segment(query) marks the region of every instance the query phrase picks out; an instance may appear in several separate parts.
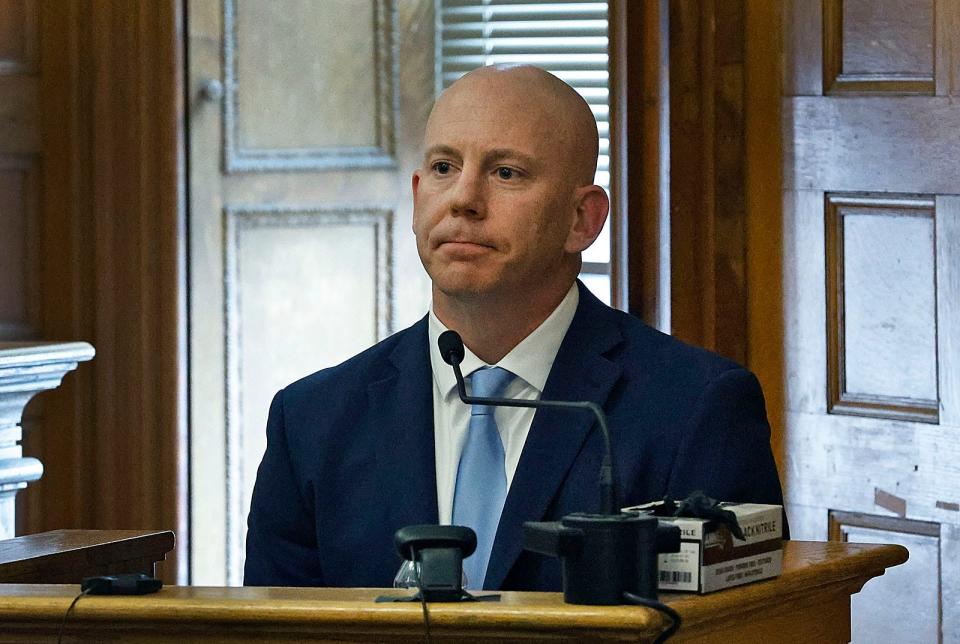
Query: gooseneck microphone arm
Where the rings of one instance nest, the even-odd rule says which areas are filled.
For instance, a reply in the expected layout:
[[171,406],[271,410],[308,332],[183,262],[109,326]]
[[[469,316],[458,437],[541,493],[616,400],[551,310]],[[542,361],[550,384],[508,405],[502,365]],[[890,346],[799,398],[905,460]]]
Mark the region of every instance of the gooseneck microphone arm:
[[565,401],[531,400],[467,396],[465,383],[460,367],[465,354],[464,346],[461,338],[456,331],[448,330],[439,335],[438,343],[441,355],[445,362],[452,366],[457,382],[459,398],[466,404],[527,408],[553,408],[587,410],[593,413],[601,430],[605,449],[600,469],[601,514],[614,515],[619,513],[614,482],[610,436],[604,412],[600,406],[590,401]]

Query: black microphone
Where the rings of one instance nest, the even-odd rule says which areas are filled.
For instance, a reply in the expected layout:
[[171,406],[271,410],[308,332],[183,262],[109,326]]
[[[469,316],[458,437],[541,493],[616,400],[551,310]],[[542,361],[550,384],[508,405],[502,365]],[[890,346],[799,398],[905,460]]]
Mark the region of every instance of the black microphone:
[[605,415],[601,407],[590,401],[566,401],[532,400],[467,396],[464,379],[460,367],[465,354],[464,345],[460,336],[456,331],[448,330],[439,335],[438,346],[443,360],[453,368],[457,382],[459,397],[466,404],[477,404],[495,406],[533,408],[554,408],[588,410],[594,414],[602,434],[605,450],[600,470],[601,513],[607,515],[619,515],[613,472],[611,442]]

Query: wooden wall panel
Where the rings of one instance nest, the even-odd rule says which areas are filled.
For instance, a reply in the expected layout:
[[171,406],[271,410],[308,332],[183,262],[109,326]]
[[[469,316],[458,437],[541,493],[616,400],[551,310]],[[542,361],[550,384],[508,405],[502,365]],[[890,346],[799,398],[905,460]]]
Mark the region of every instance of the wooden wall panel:
[[[788,2],[778,8],[787,14],[783,16],[758,14],[758,20],[762,20],[766,26],[785,23],[792,26],[787,30],[778,30],[777,35],[783,38],[783,95],[800,96],[820,95],[822,91],[823,51],[822,47],[810,48],[810,41],[820,37],[823,20],[823,3],[815,0],[804,2]],[[797,54],[802,51],[802,56]]]
[[[836,191],[855,192],[859,191],[917,193],[957,193],[956,167],[960,167],[960,149],[943,132],[960,131],[960,116],[952,99],[944,97],[907,96],[878,104],[879,97],[850,96],[823,106],[816,97],[805,96],[786,99],[784,107],[784,126],[788,131],[785,143],[788,160],[784,168],[785,188],[799,190],[825,185]],[[872,168],[889,166],[893,160],[923,159],[924,163],[903,163],[896,174],[887,176],[876,173]],[[880,131],[894,132],[896,136],[879,136]]]
[[36,0],[0,0],[0,62],[0,74],[36,74],[38,67],[38,47],[39,35],[38,31],[39,19],[38,4]]
[[[886,519],[900,525],[850,528],[848,537],[910,543],[914,577],[870,582],[893,591],[884,598],[864,590],[865,606],[855,604],[853,619],[865,641],[906,639],[954,641],[960,637],[956,527],[958,514],[956,428],[956,349],[957,328],[953,302],[958,299],[952,267],[957,265],[953,203],[957,189],[958,111],[948,98],[957,68],[957,28],[960,6],[955,2],[796,1],[783,3],[787,78],[782,105],[785,296],[782,300],[787,336],[783,369],[787,379],[785,449],[786,502],[795,538],[838,538],[826,530],[822,520],[831,510]],[[813,5],[825,9],[820,22],[795,20]],[[938,535],[910,532],[919,523],[936,523]],[[896,602],[888,611],[874,609]]]
[[744,73],[744,3],[723,1],[716,4],[714,45],[716,73],[716,85],[714,89],[714,167],[713,192],[707,197],[714,203],[714,300],[712,317],[707,323],[714,328],[715,347],[718,352],[741,363],[747,362],[746,314],[747,310],[746,254],[745,118]]
[[0,324],[5,329],[11,326],[26,322],[26,230],[28,215],[25,202],[25,172],[19,169],[0,166],[0,247]]
[[[827,414],[827,343],[822,336],[826,328],[826,258],[823,212],[824,193],[814,191],[797,191],[784,194],[782,218],[783,240],[783,295],[780,303],[793,302],[793,306],[784,315],[784,338],[781,359],[786,356],[796,356],[788,368],[781,362],[785,380],[784,408],[810,414]],[[795,266],[805,266],[809,269],[802,276],[788,268]]]
[[[247,518],[256,474],[266,448],[266,413],[276,391],[316,370],[318,357],[328,364],[340,363],[386,337],[393,331],[393,211],[344,205],[310,209],[287,207],[227,208],[224,282],[225,294],[225,341],[227,397],[226,427],[227,567],[234,571],[233,582],[240,582],[241,557],[246,539]],[[313,307],[303,307],[304,294],[309,294]]]
[[[829,515],[830,540],[857,543],[895,543],[908,548],[911,557],[905,564],[887,570],[883,577],[884,583],[869,583],[851,599],[852,616],[851,625],[854,641],[861,642],[935,642],[939,641],[942,617],[939,602],[941,525],[931,522],[906,520],[894,517],[831,511]],[[908,604],[901,599],[906,596],[916,599],[915,605]],[[917,605],[921,608],[920,614],[914,610]]]
[[913,77],[933,79],[934,60],[932,43],[934,39],[934,0],[843,0],[841,21],[841,73],[848,74],[895,77],[896,78]]
[[[96,509],[96,527],[176,529],[181,548],[188,542],[186,509],[185,310],[183,151],[183,34],[180,2],[170,1],[138,4],[134,10],[110,3],[92,2],[93,29],[92,54],[102,73],[93,79],[94,140],[93,201],[97,232],[96,281],[99,295],[96,307],[97,393],[95,473],[92,497],[104,501]],[[186,559],[185,552],[163,570],[169,580]]]
[[933,46],[935,25],[933,0],[825,0],[823,4],[823,94],[856,93],[883,94],[933,94],[935,90]]
[[[41,264],[39,292],[41,324],[36,337],[53,340],[80,340],[93,342],[91,301],[96,288],[91,277],[92,239],[86,222],[90,219],[87,155],[91,135],[88,93],[79,91],[82,72],[80,44],[85,26],[81,2],[39,2],[39,56],[41,63],[39,76],[38,125],[43,148],[41,234],[38,245]],[[93,363],[84,363],[56,390],[38,397],[26,407],[24,422],[24,454],[39,458],[46,466],[43,477],[17,496],[17,534],[28,534],[50,529],[92,526],[90,477],[80,473],[80,467],[89,466],[94,391],[92,385]]]
[[827,298],[826,321],[828,344],[828,412],[879,416],[926,422],[938,422],[936,270],[934,201],[930,198],[890,195],[845,195],[827,194],[825,206]]
[[673,0],[670,7],[670,234],[671,242],[670,313],[672,333],[686,341],[706,347],[739,362],[747,362],[746,203],[744,49],[745,7],[743,0],[726,2]]
[[[234,54],[228,61],[231,83],[227,88],[235,105],[237,149],[279,152],[286,149],[376,145],[378,102],[375,70],[377,57],[390,53],[379,51],[370,26],[375,23],[375,8],[372,2],[352,2],[348,0],[327,0],[322,4],[299,0],[287,3],[281,12],[275,6],[251,0],[237,0],[232,11],[226,14],[225,35]],[[348,39],[352,45],[348,56],[337,48],[339,38]]]
[[40,267],[38,254],[40,189],[38,161],[36,157],[10,157],[0,156],[0,339],[28,339],[37,335],[39,328],[39,277]]
[[783,471],[783,435],[786,388],[786,376],[784,372],[785,326],[783,303],[785,296],[784,268],[785,252],[783,200],[780,189],[782,182],[782,150],[779,137],[770,135],[781,128],[781,95],[783,84],[782,53],[787,44],[781,41],[779,25],[782,7],[766,0],[748,0],[745,7],[744,28],[745,49],[744,60],[744,94],[745,182],[747,317],[746,322],[747,366],[755,372],[762,385],[772,432],[771,440],[775,456]]
[[383,0],[329,0],[323,3],[300,0],[289,1],[279,13],[273,5],[252,0],[227,0],[224,5],[225,108],[224,112],[225,158],[227,171],[301,170],[351,168],[381,168],[394,166],[397,89],[394,77],[397,70],[394,32],[396,15],[394,3]]
[[614,305],[626,310],[658,329],[668,331],[670,327],[670,169],[669,0],[658,0],[639,3],[626,0],[613,0],[610,7],[611,69],[611,134],[613,138],[611,190],[612,280]]
[[0,149],[6,154],[31,155],[37,154],[41,145],[40,114],[39,98],[38,94],[39,80],[35,75],[25,75],[17,72],[8,74],[0,74]]
[[37,49],[39,12],[37,3],[32,0],[1,0],[0,5],[0,339],[21,340],[36,337],[39,331],[39,271],[37,247],[39,228],[39,210],[42,200],[40,145],[38,54]]
[[960,14],[955,3],[940,0],[936,3],[935,16],[936,78],[936,95],[941,96],[955,96],[960,95],[960,64],[944,64],[945,61],[956,61],[956,53],[954,35],[960,33]]
[[713,300],[712,244],[713,204],[707,196],[713,187],[712,158],[713,149],[711,107],[714,69],[710,61],[712,50],[708,43],[703,43],[713,32],[700,22],[709,18],[713,4],[674,0],[670,6],[670,65],[670,169],[671,185],[670,218],[670,265],[671,269],[670,300],[671,332],[682,339],[702,346],[713,347],[714,339],[707,323]]
[[936,211],[938,216],[936,228],[937,278],[938,290],[937,311],[938,333],[938,370],[940,399],[939,414],[941,423],[960,428],[960,263],[955,258],[960,257],[960,195],[941,195],[936,200]]
[[[46,75],[39,70],[40,8],[35,0],[1,0],[0,5],[0,340],[34,340],[42,337],[42,252],[40,244],[43,231],[41,210],[45,203],[42,150],[41,88]],[[37,405],[33,404],[25,411],[22,424],[27,436],[40,419]]]
[[182,5],[175,1],[120,4],[81,0],[39,2],[39,46],[38,137],[41,142],[44,191],[41,210],[40,338],[89,341],[97,348],[97,357],[66,379],[62,388],[31,403],[24,451],[44,461],[45,476],[18,498],[18,533],[61,528],[165,528],[177,531],[178,548],[163,569],[166,580],[185,579],[186,557],[177,557],[188,541],[186,514],[184,296],[182,153]]

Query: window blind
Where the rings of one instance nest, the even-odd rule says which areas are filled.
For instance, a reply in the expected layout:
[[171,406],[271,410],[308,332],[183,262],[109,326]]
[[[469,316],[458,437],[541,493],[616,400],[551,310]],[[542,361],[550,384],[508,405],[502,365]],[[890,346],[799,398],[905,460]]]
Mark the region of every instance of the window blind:
[[[532,64],[547,70],[571,85],[588,103],[597,121],[600,138],[598,166],[595,182],[609,191],[610,170],[609,121],[608,3],[561,0],[439,0],[437,6],[437,36],[436,76],[438,93],[469,71],[478,67],[496,64]],[[584,273],[609,274],[610,248],[607,230],[584,255]]]

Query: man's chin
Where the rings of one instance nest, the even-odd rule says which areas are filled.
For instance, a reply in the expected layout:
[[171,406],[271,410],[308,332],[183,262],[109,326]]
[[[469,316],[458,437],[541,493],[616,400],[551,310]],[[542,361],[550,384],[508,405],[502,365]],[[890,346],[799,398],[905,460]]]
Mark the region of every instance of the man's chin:
[[478,299],[486,296],[491,293],[491,289],[483,284],[458,282],[451,284],[435,284],[435,288],[447,298],[465,300]]
[[459,300],[473,300],[488,297],[498,292],[501,285],[495,280],[481,278],[475,275],[467,276],[453,276],[447,275],[433,278],[434,290],[447,298]]

